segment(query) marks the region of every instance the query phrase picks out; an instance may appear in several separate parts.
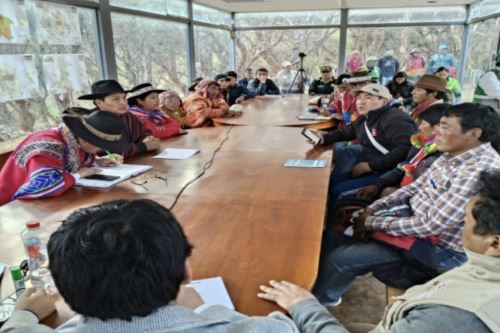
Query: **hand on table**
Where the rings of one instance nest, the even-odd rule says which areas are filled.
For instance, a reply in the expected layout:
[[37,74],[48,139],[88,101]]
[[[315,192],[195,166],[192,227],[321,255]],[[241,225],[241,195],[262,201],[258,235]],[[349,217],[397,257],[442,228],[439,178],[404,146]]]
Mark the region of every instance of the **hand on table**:
[[22,294],[18,301],[15,308],[18,310],[27,310],[32,312],[37,316],[39,321],[43,320],[56,310],[55,303],[57,296],[56,294],[52,294],[40,288],[29,288]]
[[105,167],[116,166],[122,164],[124,160],[123,156],[119,154],[112,154],[108,156],[97,156],[95,159],[96,164],[100,166]]
[[315,299],[314,295],[313,295],[308,291],[292,283],[285,281],[278,282],[273,280],[269,281],[270,286],[261,285],[259,289],[263,292],[257,294],[258,297],[267,300],[277,303],[279,306],[288,311],[292,306],[304,300],[309,299]]
[[235,103],[239,104],[243,102],[244,100],[245,102],[245,97],[243,96],[238,97],[235,101]]
[[152,136],[147,136],[143,141],[143,142],[146,146],[147,151],[155,150],[160,148],[160,140]]

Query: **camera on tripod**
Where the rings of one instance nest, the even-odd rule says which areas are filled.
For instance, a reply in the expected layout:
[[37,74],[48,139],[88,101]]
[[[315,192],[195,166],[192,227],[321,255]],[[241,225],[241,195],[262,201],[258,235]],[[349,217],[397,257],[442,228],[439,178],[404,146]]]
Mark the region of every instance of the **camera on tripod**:
[[306,72],[303,66],[304,57],[307,55],[303,52],[299,52],[298,55],[300,59],[300,67],[297,71],[297,72],[290,85],[286,92],[287,95],[291,92],[292,88],[297,81],[298,83],[298,93],[302,94],[303,92],[304,94],[304,86],[306,81],[308,82],[309,80],[307,76]]

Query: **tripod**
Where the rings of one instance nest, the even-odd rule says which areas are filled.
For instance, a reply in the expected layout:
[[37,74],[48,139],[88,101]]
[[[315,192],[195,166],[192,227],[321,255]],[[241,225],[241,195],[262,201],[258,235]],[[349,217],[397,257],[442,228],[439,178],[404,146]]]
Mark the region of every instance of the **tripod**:
[[303,63],[304,57],[307,55],[304,53],[299,53],[300,61],[300,67],[294,77],[288,89],[287,90],[286,94],[289,94],[297,79],[300,75],[299,84],[299,93],[302,94],[304,93],[304,87],[305,83],[304,78],[308,81],[309,80],[306,72],[304,68],[303,67]]

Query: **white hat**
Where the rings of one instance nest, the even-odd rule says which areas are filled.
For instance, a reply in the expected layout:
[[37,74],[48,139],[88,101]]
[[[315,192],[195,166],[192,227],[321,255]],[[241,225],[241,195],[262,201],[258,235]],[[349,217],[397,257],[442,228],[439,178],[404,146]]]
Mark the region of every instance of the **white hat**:
[[368,84],[364,86],[361,88],[353,90],[353,94],[357,95],[360,92],[365,92],[371,95],[380,97],[385,98],[391,101],[393,98],[390,92],[385,86],[377,84],[371,83],[373,84]]

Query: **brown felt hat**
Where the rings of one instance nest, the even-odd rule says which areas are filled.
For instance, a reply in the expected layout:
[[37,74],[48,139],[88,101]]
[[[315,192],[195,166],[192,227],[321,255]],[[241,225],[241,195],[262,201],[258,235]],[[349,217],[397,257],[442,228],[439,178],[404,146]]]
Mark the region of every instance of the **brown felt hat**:
[[416,83],[415,86],[420,88],[433,90],[445,93],[449,92],[447,88],[446,89],[447,83],[444,79],[443,79],[437,76],[428,74],[424,74]]

